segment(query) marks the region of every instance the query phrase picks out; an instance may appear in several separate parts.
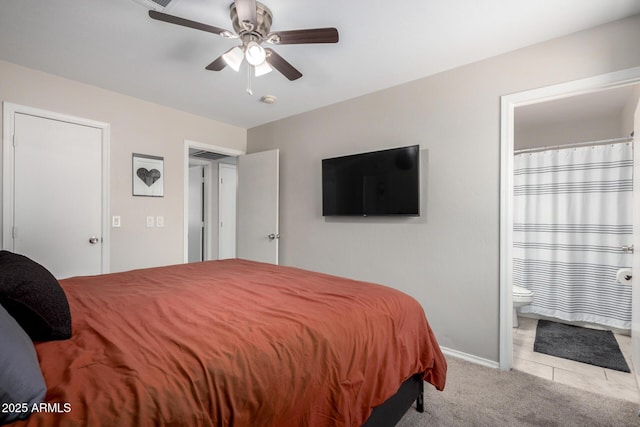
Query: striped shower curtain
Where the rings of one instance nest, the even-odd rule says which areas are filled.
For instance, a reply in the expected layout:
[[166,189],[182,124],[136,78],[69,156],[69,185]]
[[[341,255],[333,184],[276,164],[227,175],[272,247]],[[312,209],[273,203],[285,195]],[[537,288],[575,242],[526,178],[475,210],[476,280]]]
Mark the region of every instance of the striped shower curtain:
[[623,329],[631,329],[631,286],[616,282],[616,274],[619,269],[632,266],[632,255],[624,252],[622,246],[632,244],[632,185],[633,155],[632,142],[552,150],[515,155],[514,182],[514,284],[530,289],[535,293],[533,305],[522,307],[522,313],[533,313],[568,321],[586,322]]

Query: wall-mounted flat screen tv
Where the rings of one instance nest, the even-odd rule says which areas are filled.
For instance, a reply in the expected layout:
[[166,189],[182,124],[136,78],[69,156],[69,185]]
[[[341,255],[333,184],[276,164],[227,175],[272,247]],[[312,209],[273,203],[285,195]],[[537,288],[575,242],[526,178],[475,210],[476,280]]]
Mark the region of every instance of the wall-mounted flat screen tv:
[[391,215],[420,216],[420,174],[419,145],[410,146],[332,158],[322,159],[323,216],[360,216]]

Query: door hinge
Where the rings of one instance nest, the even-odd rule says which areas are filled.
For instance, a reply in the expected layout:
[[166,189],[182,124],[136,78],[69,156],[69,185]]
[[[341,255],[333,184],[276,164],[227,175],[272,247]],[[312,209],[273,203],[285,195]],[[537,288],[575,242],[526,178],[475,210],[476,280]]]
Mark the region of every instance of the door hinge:
[[220,183],[222,186],[223,182],[223,178],[220,178]]
[[17,227],[13,226],[12,227],[12,239],[16,239],[17,237]]
[[15,132],[12,136],[12,144],[14,148],[17,146],[17,142]]

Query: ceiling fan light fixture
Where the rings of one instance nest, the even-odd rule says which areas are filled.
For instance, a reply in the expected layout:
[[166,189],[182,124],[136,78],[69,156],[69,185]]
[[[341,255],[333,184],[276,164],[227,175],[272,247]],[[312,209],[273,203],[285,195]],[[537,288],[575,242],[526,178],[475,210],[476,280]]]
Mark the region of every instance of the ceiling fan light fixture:
[[241,47],[236,46],[222,55],[222,57],[228,66],[237,72],[240,68],[241,63],[244,58],[244,53]]
[[254,75],[257,77],[270,73],[273,70],[271,66],[265,61],[261,64],[255,65],[254,68]]
[[245,55],[248,63],[255,66],[259,65],[264,63],[266,58],[266,53],[264,49],[261,45],[254,41],[250,41],[247,45]]

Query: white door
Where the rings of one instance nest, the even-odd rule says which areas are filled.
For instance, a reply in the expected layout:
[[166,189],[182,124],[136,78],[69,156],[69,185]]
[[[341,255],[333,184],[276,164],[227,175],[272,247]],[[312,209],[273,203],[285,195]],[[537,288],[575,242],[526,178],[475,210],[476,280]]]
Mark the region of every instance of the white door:
[[14,119],[13,222],[11,230],[4,230],[6,243],[8,231],[12,236],[10,250],[28,256],[44,266],[58,278],[74,276],[99,274],[103,272],[102,254],[103,246],[102,213],[103,193],[102,129],[28,114],[16,113]]
[[204,170],[204,166],[189,166],[189,195],[188,240],[188,262],[194,262],[203,261],[204,239]]
[[246,259],[269,263],[278,264],[278,250],[279,232],[278,225],[279,173],[279,150],[271,150],[238,157],[238,195],[237,254],[238,258]]
[[236,224],[237,202],[237,170],[236,165],[231,164],[219,163],[219,189],[218,193],[219,201],[218,205],[219,215],[218,240],[219,244],[218,249],[218,259],[236,258]]

